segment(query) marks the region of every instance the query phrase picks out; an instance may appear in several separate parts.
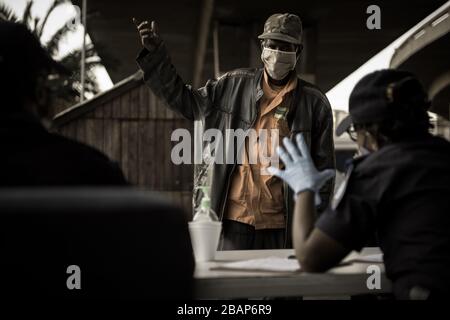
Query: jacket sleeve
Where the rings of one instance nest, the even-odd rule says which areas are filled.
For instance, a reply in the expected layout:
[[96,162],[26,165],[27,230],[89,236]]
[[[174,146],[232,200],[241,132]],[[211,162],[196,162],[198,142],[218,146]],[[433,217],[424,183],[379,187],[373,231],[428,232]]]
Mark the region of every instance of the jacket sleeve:
[[[331,107],[325,95],[316,101],[313,114],[311,138],[311,151],[313,159],[318,170],[321,171],[325,169],[335,169],[335,156],[333,132],[333,117]],[[322,200],[321,204],[318,208],[318,213],[323,212],[328,206],[334,191],[334,178],[328,181],[320,191],[321,200]]]
[[197,90],[184,83],[171,62],[168,52],[163,42],[153,51],[149,52],[146,48],[142,50],[137,58],[138,65],[143,72],[143,78],[146,84],[151,88],[155,95],[168,105],[169,108],[185,117],[187,120],[197,120],[202,118],[211,108],[214,102],[217,83],[217,80],[209,80],[205,86]]

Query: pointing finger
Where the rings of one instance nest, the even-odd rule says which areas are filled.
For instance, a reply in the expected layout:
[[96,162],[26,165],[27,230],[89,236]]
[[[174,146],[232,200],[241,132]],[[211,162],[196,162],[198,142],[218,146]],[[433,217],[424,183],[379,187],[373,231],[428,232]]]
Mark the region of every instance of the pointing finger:
[[140,29],[146,26],[148,27],[148,21],[143,21],[140,25],[139,23],[138,29]]

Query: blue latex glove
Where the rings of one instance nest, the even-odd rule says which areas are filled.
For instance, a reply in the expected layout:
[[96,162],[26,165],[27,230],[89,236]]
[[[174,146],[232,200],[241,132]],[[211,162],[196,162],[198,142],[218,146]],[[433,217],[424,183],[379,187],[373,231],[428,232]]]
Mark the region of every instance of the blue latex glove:
[[282,139],[285,148],[278,146],[276,151],[285,165],[285,170],[281,170],[272,166],[267,169],[269,173],[278,177],[288,183],[290,187],[294,190],[295,196],[299,193],[308,190],[315,192],[315,204],[320,205],[320,197],[318,192],[325,183],[326,181],[335,176],[335,170],[329,169],[320,172],[316,169],[302,134],[297,134],[296,138],[297,146],[287,138]]

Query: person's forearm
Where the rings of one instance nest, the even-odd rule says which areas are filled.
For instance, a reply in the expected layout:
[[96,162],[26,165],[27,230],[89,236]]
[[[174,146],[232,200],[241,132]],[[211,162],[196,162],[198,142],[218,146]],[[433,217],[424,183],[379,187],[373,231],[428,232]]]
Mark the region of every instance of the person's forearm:
[[301,257],[305,254],[305,246],[309,236],[314,227],[315,221],[316,211],[314,201],[314,192],[310,191],[305,191],[298,194],[296,202],[294,211],[293,226],[293,245],[296,253],[297,259],[298,257],[301,261]]
[[204,95],[198,94],[195,89],[186,85],[172,64],[166,47],[162,41],[154,51],[150,52],[145,48],[136,60],[140,68],[144,73],[144,81],[152,90],[155,95],[174,111],[180,114],[185,118],[192,121],[197,120],[202,112],[201,110],[205,109],[209,103],[210,93],[205,89]]

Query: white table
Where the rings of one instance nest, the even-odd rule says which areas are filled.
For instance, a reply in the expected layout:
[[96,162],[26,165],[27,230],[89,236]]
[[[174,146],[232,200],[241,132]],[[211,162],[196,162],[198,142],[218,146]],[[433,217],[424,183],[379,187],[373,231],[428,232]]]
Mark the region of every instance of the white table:
[[[272,297],[328,297],[349,296],[361,294],[378,294],[391,292],[391,283],[384,275],[384,265],[380,263],[355,263],[345,266],[336,267],[323,274],[307,273],[302,272],[296,273],[257,272],[218,270],[209,270],[219,262],[252,259],[272,256],[287,257],[294,254],[294,250],[238,250],[234,251],[218,251],[215,262],[197,263],[195,274],[195,299],[222,299]],[[375,289],[369,290],[366,283],[368,278],[367,267],[372,264],[378,265],[381,270],[381,289]],[[353,251],[344,261],[350,260],[362,255],[368,255],[380,253],[379,248],[364,248],[360,255]]]

